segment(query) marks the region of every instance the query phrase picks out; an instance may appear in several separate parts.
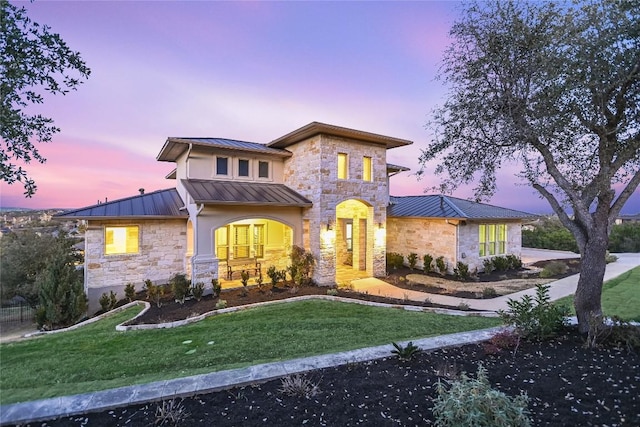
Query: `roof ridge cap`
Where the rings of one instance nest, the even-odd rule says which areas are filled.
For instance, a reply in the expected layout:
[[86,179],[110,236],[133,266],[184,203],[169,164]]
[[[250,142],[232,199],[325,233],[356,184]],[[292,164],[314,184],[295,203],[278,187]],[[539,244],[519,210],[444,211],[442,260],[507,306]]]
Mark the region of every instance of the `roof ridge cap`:
[[462,217],[468,218],[470,217],[466,213],[456,206],[454,202],[450,200],[448,196],[441,194],[440,195],[440,196],[447,204],[450,207],[455,211]]

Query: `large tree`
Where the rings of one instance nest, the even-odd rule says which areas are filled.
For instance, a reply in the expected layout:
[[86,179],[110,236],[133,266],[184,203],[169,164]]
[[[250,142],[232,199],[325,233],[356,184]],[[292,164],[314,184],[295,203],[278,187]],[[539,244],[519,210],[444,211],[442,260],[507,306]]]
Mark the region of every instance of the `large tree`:
[[36,183],[17,162],[29,163],[33,159],[41,163],[46,161],[33,142],[49,142],[60,129],[54,126],[53,120],[35,112],[33,105],[44,103],[43,91],[53,94],[65,94],[74,89],[81,83],[81,79],[89,77],[90,71],[78,53],[71,50],[58,34],[50,32],[50,28],[32,21],[28,18],[24,7],[19,8],[11,4],[6,0],[0,0],[0,180],[12,184],[18,181],[23,183],[26,197],[32,196],[36,190]]
[[581,332],[587,332],[602,321],[601,296],[609,232],[616,216],[640,183],[640,8],[630,0],[579,3],[529,2],[492,0],[465,4],[461,16],[451,28],[452,43],[445,53],[440,75],[450,89],[446,102],[435,110],[429,126],[436,138],[421,155],[422,173],[426,172],[427,162],[440,160],[435,172],[442,175],[441,191],[450,191],[461,184],[474,184],[477,199],[489,198],[496,190],[496,171],[505,163],[521,165],[519,176],[547,200],[564,225],[575,236],[582,258],[581,272],[574,301]]

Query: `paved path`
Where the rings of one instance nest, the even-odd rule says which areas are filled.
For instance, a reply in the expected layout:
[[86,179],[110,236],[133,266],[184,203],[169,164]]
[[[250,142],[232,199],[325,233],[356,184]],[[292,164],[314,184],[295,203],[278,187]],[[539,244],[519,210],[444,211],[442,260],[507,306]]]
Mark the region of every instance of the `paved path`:
[[[427,299],[433,303],[455,307],[461,304],[467,305],[474,310],[493,311],[509,309],[506,302],[510,299],[519,299],[525,295],[535,295],[535,288],[525,290],[507,295],[490,299],[468,299],[408,290],[396,287],[377,278],[366,278],[352,281],[355,290],[375,295],[423,302]],[[607,265],[604,280],[609,280],[640,265],[640,254],[632,253],[628,254],[616,254],[618,261]],[[549,283],[551,300],[555,300],[575,293],[578,281],[579,275],[575,275],[553,282]],[[556,257],[559,253],[554,253],[552,257]],[[574,258],[577,254],[571,254]],[[566,253],[568,258],[570,253]]]

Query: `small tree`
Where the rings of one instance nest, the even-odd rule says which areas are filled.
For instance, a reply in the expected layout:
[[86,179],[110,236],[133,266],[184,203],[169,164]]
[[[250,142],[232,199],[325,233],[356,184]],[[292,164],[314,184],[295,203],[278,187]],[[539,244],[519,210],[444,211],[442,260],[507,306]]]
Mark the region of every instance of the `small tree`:
[[185,299],[189,296],[190,290],[190,284],[185,274],[177,273],[172,276],[170,280],[170,284],[175,300],[181,304],[184,304]]
[[40,306],[37,315],[37,322],[39,327],[47,329],[70,326],[78,321],[85,315],[87,308],[87,299],[84,292],[82,280],[73,263],[73,259],[66,253],[60,250],[55,252],[49,261],[46,268],[36,279],[36,285],[39,290]]
[[291,261],[290,272],[293,281],[299,286],[310,282],[312,277],[315,260],[312,253],[303,249],[303,248],[294,245],[290,257]]

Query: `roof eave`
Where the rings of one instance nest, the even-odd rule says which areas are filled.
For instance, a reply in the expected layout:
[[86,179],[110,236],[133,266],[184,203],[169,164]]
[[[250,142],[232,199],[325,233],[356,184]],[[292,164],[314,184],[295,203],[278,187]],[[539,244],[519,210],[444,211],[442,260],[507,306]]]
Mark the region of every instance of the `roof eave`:
[[208,205],[215,205],[238,206],[258,206],[281,207],[298,207],[302,208],[307,207],[311,207],[314,205],[311,203],[280,203],[258,202],[250,202],[228,201],[220,201],[202,200],[198,200],[194,199],[194,203]]

